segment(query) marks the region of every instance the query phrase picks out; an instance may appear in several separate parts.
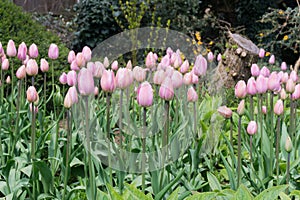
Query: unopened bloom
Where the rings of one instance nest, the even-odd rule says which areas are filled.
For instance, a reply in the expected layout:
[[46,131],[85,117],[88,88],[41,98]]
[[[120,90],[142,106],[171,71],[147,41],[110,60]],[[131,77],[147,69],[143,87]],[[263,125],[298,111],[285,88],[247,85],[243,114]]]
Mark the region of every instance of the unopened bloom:
[[6,57],[2,62],[2,70],[4,70],[4,71],[9,69],[9,61]]
[[73,70],[72,70],[68,72],[67,77],[67,83],[69,86],[73,86],[76,85],[77,81],[77,73]]
[[12,57],[16,56],[17,54],[17,52],[14,41],[13,40],[9,40],[9,41],[7,45],[7,49],[6,53],[7,51],[7,56]]
[[252,78],[248,79],[247,84],[247,94],[251,95],[255,95],[257,93],[256,86],[256,82],[254,78],[255,77],[250,77]]
[[300,99],[300,84],[297,84],[295,87],[295,89],[293,93],[292,94],[292,99],[295,100],[296,100]]
[[252,76],[255,76],[256,77],[260,75],[260,70],[258,65],[254,63],[254,64],[251,65],[251,72]]
[[25,78],[26,74],[26,69],[25,65],[21,65],[23,66],[19,67],[16,73],[16,77],[19,79],[21,79]]
[[243,99],[238,105],[237,112],[239,115],[243,115],[245,111],[245,100]]
[[281,86],[280,85],[280,80],[276,72],[272,72],[268,79],[268,89],[272,91],[278,91]]
[[209,52],[207,56],[207,60],[210,62],[212,62],[214,58],[214,56],[212,52]]
[[29,50],[29,54],[30,58],[37,58],[39,54],[37,45],[33,43],[33,44],[30,45]]
[[34,76],[38,74],[38,65],[36,61],[37,60],[31,59],[29,59],[26,66],[26,73],[30,76]]
[[262,111],[263,114],[267,114],[267,107],[266,106],[262,106],[261,110],[262,108],[261,112]]
[[285,71],[286,69],[287,71],[287,66],[286,62],[282,62],[281,65],[281,70]]
[[263,75],[265,77],[269,77],[270,73],[270,71],[266,66],[262,66],[264,67],[260,70],[260,75]]
[[22,61],[26,59],[27,49],[27,47],[25,43],[23,42],[19,45],[18,50],[18,51],[17,55],[18,59]]
[[294,70],[292,70],[290,74],[290,78],[295,82],[297,82],[298,78],[297,72]]
[[282,88],[280,92],[280,99],[284,100],[288,97],[287,96],[286,92],[284,88]]
[[139,82],[143,82],[146,78],[146,70],[138,66],[137,66],[133,68],[133,75],[135,80]]
[[109,67],[109,61],[107,57],[105,57],[103,63],[104,67],[107,68]]
[[283,106],[283,102],[280,98],[275,104],[274,109],[274,113],[277,115],[281,115],[282,114],[284,110]]
[[146,63],[145,61],[146,67],[151,69],[151,68],[155,67],[156,63],[156,58],[154,54],[152,53],[154,52],[149,52],[146,57]]
[[82,50],[82,53],[84,57],[86,62],[90,61],[91,59],[92,53],[91,49],[87,46],[84,46]]
[[239,81],[238,81],[235,87],[235,96],[238,98],[244,98],[246,96],[247,92],[246,85],[245,81],[241,80]]
[[111,65],[111,69],[115,71],[118,70],[118,61],[114,61]]
[[231,118],[232,116],[232,110],[226,106],[222,106],[217,109],[217,110],[219,114],[226,118]]
[[192,84],[192,78],[194,74],[190,72],[186,73],[183,77],[183,82],[185,85],[189,85]]
[[263,75],[259,75],[257,79],[256,80],[256,87],[257,93],[261,94],[266,92],[268,88],[268,78],[264,77]]
[[200,76],[202,76],[206,74],[207,68],[207,62],[205,58],[201,55],[198,55],[195,62],[193,69],[195,75]]
[[217,57],[217,61],[220,62],[222,59],[222,55],[219,53]]
[[84,66],[85,66],[86,62],[85,58],[82,52],[78,52],[80,53],[77,53],[76,58],[75,58],[77,66],[80,68]]
[[67,75],[64,71],[60,76],[59,78],[59,82],[62,84],[66,84],[67,82]]
[[159,92],[159,96],[163,99],[168,101],[172,99],[174,95],[174,91],[172,81],[170,77],[166,77],[160,87]]
[[247,127],[247,132],[249,135],[253,135],[257,132],[258,126],[257,128],[257,123],[254,121],[250,121]]
[[190,102],[196,102],[198,99],[198,95],[194,88],[194,87],[191,86],[188,90],[187,93],[187,101]]
[[106,91],[107,92],[113,92],[115,90],[116,86],[116,81],[114,73],[112,70],[105,70],[102,75],[101,80],[101,86],[102,90]]
[[11,79],[9,75],[8,75],[6,79],[6,83],[9,84],[11,83]]
[[70,63],[70,64],[75,60],[76,56],[75,52],[72,50],[68,53],[68,63]]
[[259,51],[259,57],[262,58],[265,56],[265,50],[261,48]]
[[146,81],[145,81],[138,87],[137,94],[137,101],[140,106],[147,107],[152,105],[153,101],[153,91],[151,85]]
[[287,153],[290,153],[292,151],[293,147],[293,145],[290,137],[288,136],[287,136],[285,144],[285,149]]
[[78,76],[78,89],[80,94],[84,96],[87,96],[94,93],[94,81],[92,72],[86,69],[87,68],[82,68],[79,73]]
[[99,78],[101,78],[102,75],[105,70],[105,68],[103,64],[99,61],[97,61],[95,62],[95,66],[94,75],[93,73],[94,77]]
[[54,60],[58,58],[59,54],[59,50],[57,45],[52,43],[49,48],[48,52],[48,56],[49,58]]
[[178,71],[174,71],[174,72],[171,77],[172,83],[174,88],[178,88],[182,86],[183,81],[183,77],[181,73]]
[[153,83],[159,85],[162,83],[165,77],[165,74],[164,70],[160,69],[160,70],[155,71],[153,78]]
[[132,77],[132,71],[128,70],[130,69],[125,68],[121,68],[117,71],[116,78],[116,83],[118,88],[123,89],[127,88],[128,87],[132,84],[133,80],[131,77]]
[[271,55],[269,59],[269,64],[274,64],[275,62],[275,56],[273,55]]
[[126,65],[126,68],[130,70],[132,70],[132,64],[131,60],[129,60]]
[[42,58],[40,61],[40,68],[42,72],[48,72],[49,68],[49,64],[46,59]]
[[71,62],[70,69],[75,71],[79,71],[80,69],[78,66],[77,61],[76,63],[76,59]]
[[182,73],[186,73],[189,69],[189,64],[188,60],[185,60],[181,66],[180,68],[180,72]]
[[26,95],[27,93],[27,99],[30,103],[33,102],[37,101],[38,97],[37,91],[36,90],[34,86],[30,86],[27,90]]
[[291,93],[293,93],[295,89],[295,82],[290,78],[289,78],[286,83],[286,92]]

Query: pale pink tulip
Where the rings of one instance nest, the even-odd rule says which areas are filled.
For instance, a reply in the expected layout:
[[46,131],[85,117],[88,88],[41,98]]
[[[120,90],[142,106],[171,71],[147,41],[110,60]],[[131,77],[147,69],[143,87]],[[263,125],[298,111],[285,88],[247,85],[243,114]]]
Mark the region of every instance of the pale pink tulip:
[[78,89],[80,94],[84,96],[87,96],[94,93],[94,82],[93,75],[90,71],[85,68],[82,68],[79,73],[78,76]]
[[138,87],[137,92],[137,101],[140,106],[147,107],[152,105],[153,101],[153,91],[151,86],[147,81],[145,82],[144,82]]
[[37,45],[33,43],[33,44],[30,45],[29,50],[29,54],[30,58],[37,58],[39,54]]
[[167,101],[171,100],[174,96],[174,90],[171,78],[170,77],[166,77],[160,87],[159,92],[159,96],[163,99]]
[[58,58],[59,54],[59,50],[57,45],[52,43],[49,48],[48,52],[48,56],[49,58],[54,60]]

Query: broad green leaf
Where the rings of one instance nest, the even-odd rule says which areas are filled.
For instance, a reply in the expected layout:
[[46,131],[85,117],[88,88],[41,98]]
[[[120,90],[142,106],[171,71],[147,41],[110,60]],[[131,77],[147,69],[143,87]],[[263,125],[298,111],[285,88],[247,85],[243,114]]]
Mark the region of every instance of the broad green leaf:
[[283,192],[280,192],[279,195],[281,200],[291,200],[291,198]]
[[256,197],[255,196],[254,200],[271,200],[275,199],[279,196],[280,192],[282,192],[289,186],[287,185],[279,185],[281,186],[276,186],[269,188],[265,190]]
[[178,195],[179,189],[178,187],[176,190],[171,193],[171,195],[166,199],[169,200],[177,200],[178,199]]
[[299,197],[300,199],[300,190],[294,190],[290,193],[290,197],[291,196]]
[[28,176],[26,177],[30,177],[31,175],[32,169],[32,165],[29,165],[19,170],[22,172],[26,175]]
[[212,173],[208,172],[207,175],[208,181],[211,189],[214,190],[220,190],[218,191],[222,190],[221,186],[218,180]]
[[185,199],[188,200],[208,200],[215,199],[215,198],[217,195],[217,193],[213,192],[203,192],[205,193],[201,193],[195,194]]
[[134,199],[139,200],[143,199],[144,200],[152,200],[154,199],[150,197],[145,195],[142,191],[138,190],[135,186],[125,183],[126,188],[130,191],[134,198]]
[[44,187],[44,190],[47,192],[52,188],[53,184],[53,179],[51,171],[45,162],[41,161],[37,161],[33,163],[35,170],[38,170],[40,173],[42,178],[42,182]]
[[240,186],[236,192],[234,196],[234,199],[238,200],[242,199],[245,200],[249,200],[253,199],[253,197],[247,188],[242,184],[241,186],[240,184]]
[[110,184],[105,185],[107,186],[111,199],[112,200],[124,200],[120,194],[116,191],[115,190]]

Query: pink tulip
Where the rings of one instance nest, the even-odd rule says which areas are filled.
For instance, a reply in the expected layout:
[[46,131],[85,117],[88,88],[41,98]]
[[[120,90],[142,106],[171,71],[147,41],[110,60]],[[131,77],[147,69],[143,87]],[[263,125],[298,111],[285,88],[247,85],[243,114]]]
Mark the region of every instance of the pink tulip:
[[105,67],[104,66],[100,61],[96,61],[95,63],[95,67],[94,74],[93,73],[94,77],[99,78],[101,78],[104,71],[105,71]]
[[143,82],[146,78],[146,70],[138,66],[137,66],[133,68],[133,76],[135,80],[139,82]]
[[267,107],[266,106],[262,106],[261,110],[262,108],[261,112],[262,111],[263,114],[267,114]]
[[292,94],[292,99],[295,100],[296,100],[300,99],[300,84],[297,84],[295,87],[295,89],[293,93]]
[[73,86],[76,85],[77,81],[77,75],[75,71],[73,70],[71,71],[69,71],[67,75],[67,83],[69,86]]
[[37,91],[36,90],[34,86],[30,86],[27,90],[26,95],[27,93],[27,100],[31,103],[37,101],[38,97]]
[[237,113],[240,115],[243,115],[245,111],[245,100],[243,99],[238,105],[237,109]]
[[272,72],[268,79],[268,89],[272,91],[277,91],[279,90],[281,86],[280,85],[280,80],[276,72]]
[[183,82],[185,85],[189,85],[192,84],[192,78],[194,74],[190,72],[186,73],[183,77]]
[[287,96],[286,92],[284,88],[282,88],[280,92],[280,99],[284,100],[288,97]]
[[151,86],[147,81],[145,82],[144,82],[138,87],[137,92],[137,101],[140,106],[147,107],[152,105],[153,101],[153,91]]
[[252,64],[251,68],[251,72],[252,76],[255,76],[256,77],[260,75],[260,70],[258,65],[256,64]]
[[11,79],[9,75],[8,75],[6,79],[6,83],[9,84],[11,83]]
[[107,57],[105,57],[103,63],[104,67],[107,68],[109,67],[109,61]]
[[85,68],[82,68],[79,73],[78,76],[78,89],[80,94],[84,96],[87,96],[94,93],[94,82],[93,75],[90,71]]
[[259,75],[256,81],[256,87],[257,93],[261,94],[266,92],[268,88],[268,78],[264,77],[263,75]]
[[38,74],[38,65],[36,61],[37,60],[31,59],[29,59],[26,66],[26,73],[30,76],[34,76]]
[[111,69],[115,71],[119,70],[118,69],[118,61],[114,61],[111,65]]
[[290,78],[295,82],[297,82],[298,78],[297,72],[294,70],[292,70],[290,74]]
[[90,48],[88,46],[84,46],[82,50],[82,53],[86,62],[89,62],[90,61],[92,56],[92,52]]
[[132,64],[131,60],[129,60],[126,65],[126,68],[130,70],[132,70]]
[[282,83],[286,83],[289,78],[289,74],[286,72],[284,72],[282,78],[281,76],[281,81]]
[[149,52],[146,57],[146,61],[145,63],[147,68],[151,69],[155,67],[156,63],[156,59],[154,54],[152,53],[154,52]]
[[57,45],[52,43],[49,48],[48,52],[48,56],[49,58],[54,60],[58,58],[59,54],[59,50]]
[[241,80],[239,81],[238,81],[235,87],[235,96],[238,98],[244,98],[246,96],[247,92],[246,84],[245,81]]
[[94,96],[98,96],[99,94],[99,88],[96,86],[94,89]]
[[9,60],[5,58],[2,62],[2,70],[4,70],[5,71],[9,69]]
[[42,58],[40,61],[40,68],[43,73],[44,71],[44,73],[49,71],[49,64],[46,59]]
[[84,56],[82,52],[78,52],[80,53],[77,53],[76,58],[75,58],[77,66],[80,68],[86,65],[86,61]]
[[71,96],[69,92],[70,91],[68,91],[64,99],[64,107],[68,109],[69,108],[72,106],[72,101]]
[[162,67],[164,69],[169,66],[171,65],[170,57],[167,55],[165,55],[161,60],[160,64]]
[[160,69],[162,70],[159,70],[155,71],[153,78],[153,83],[159,85],[162,83],[165,77],[165,74],[164,70]]
[[165,76],[172,77],[172,76],[174,72],[175,71],[173,67],[169,66],[168,65],[165,69]]
[[286,83],[286,92],[291,93],[293,93],[295,89],[295,82],[290,78],[289,78]]
[[287,66],[286,62],[282,62],[281,65],[281,70],[285,71],[286,69],[287,71]]
[[263,75],[265,77],[269,77],[270,73],[270,70],[265,66],[264,65],[260,72],[260,75]]
[[78,95],[77,90],[75,86],[73,86],[68,89],[68,93],[70,93],[71,101],[72,101],[72,105],[78,103]]
[[222,106],[217,109],[217,110],[219,114],[226,118],[231,118],[232,116],[232,110],[226,106]]
[[17,56],[19,60],[24,61],[26,58],[27,51],[27,47],[25,43],[23,42],[19,45],[18,50]]
[[192,72],[192,84],[198,84],[199,80],[198,76],[196,75]]
[[247,127],[247,132],[249,135],[253,135],[257,132],[258,126],[257,128],[257,123],[254,121],[250,121]]
[[209,52],[207,56],[207,60],[210,62],[212,62],[214,58],[214,56],[212,52]]
[[75,71],[79,71],[80,69],[77,64],[76,60],[77,59],[73,60],[70,66],[70,69]]
[[4,50],[1,42],[0,43],[0,57],[4,54]]
[[96,68],[96,66],[94,62],[88,62],[86,67],[90,72],[91,70],[91,72],[93,75],[94,76]]
[[201,55],[198,55],[195,62],[193,69],[195,75],[200,76],[204,76],[206,74],[207,68],[207,62],[205,58]]
[[17,52],[14,41],[13,40],[9,40],[8,44],[7,45],[7,51],[6,52],[7,56],[12,57],[16,56],[17,54]]
[[170,77],[166,77],[160,87],[159,92],[159,96],[163,99],[167,101],[168,101],[172,99],[174,95],[174,91],[172,81]]
[[104,90],[106,92],[113,92],[115,90],[116,86],[116,81],[114,73],[112,70],[105,70],[102,75],[101,80],[101,86],[102,90]]
[[[34,113],[37,114],[39,110],[38,107],[39,106],[35,106],[34,104]],[[32,113],[32,104],[29,104],[29,108],[31,113]]]
[[185,73],[188,72],[189,68],[189,64],[188,60],[185,60],[182,65],[181,64],[180,71],[181,73]]
[[59,82],[64,85],[65,84],[67,83],[67,75],[64,71],[60,76],[59,78]]
[[174,72],[171,77],[172,82],[173,86],[175,89],[181,87],[183,83],[183,78],[182,74],[178,71],[174,71]]
[[132,77],[131,73],[133,72],[126,68],[121,68],[117,71],[116,78],[116,83],[117,87],[121,89],[125,89],[131,85],[133,81],[131,77]]
[[190,102],[196,102],[198,100],[198,96],[196,91],[195,91],[194,87],[191,86],[188,90],[187,93],[187,101]]
[[283,102],[280,98],[275,104],[274,109],[274,113],[277,115],[281,115],[282,114],[284,110],[283,106]]
[[285,149],[287,153],[290,153],[291,152],[293,148],[293,144],[290,137],[291,136],[287,136],[285,144]]
[[26,70],[25,65],[21,65],[23,66],[19,67],[16,73],[16,77],[19,79],[21,79],[25,78],[26,74]]
[[177,54],[176,52],[177,57],[176,55],[175,60],[173,64],[174,68],[177,68],[181,66],[182,62],[182,60],[180,54]]
[[26,58],[23,62],[22,61],[23,65],[27,65],[27,63],[30,58],[27,54],[26,57]]
[[260,58],[264,58],[265,54],[265,50],[261,48],[259,51],[259,56]]
[[33,43],[33,44],[30,45],[29,50],[29,54],[30,58],[37,58],[39,54],[37,45]]
[[166,53],[170,58],[173,53],[173,51],[169,46],[166,51]]
[[247,84],[247,94],[251,95],[255,95],[257,93],[256,86],[256,82],[254,78],[255,77],[250,77],[252,78],[248,79]]
[[70,52],[69,50],[68,57],[68,63],[70,63],[70,64],[76,59],[76,55],[74,51],[72,49]]
[[275,56],[273,55],[271,55],[269,59],[269,64],[274,64],[275,62]]
[[222,55],[219,53],[217,57],[217,61],[220,62],[222,59]]

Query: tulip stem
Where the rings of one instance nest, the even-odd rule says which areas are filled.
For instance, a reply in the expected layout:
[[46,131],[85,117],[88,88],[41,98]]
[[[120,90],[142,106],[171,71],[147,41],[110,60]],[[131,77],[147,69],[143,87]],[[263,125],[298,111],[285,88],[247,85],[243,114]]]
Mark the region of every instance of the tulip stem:
[[269,121],[270,125],[270,169],[269,173],[270,177],[273,173],[273,161],[274,157],[273,150],[274,142],[273,137],[274,139],[274,132],[273,134],[274,129],[273,118],[273,99],[274,95],[272,91],[270,93],[270,119],[269,117],[270,123]]
[[252,165],[252,147],[253,139],[252,135],[250,135],[250,162]]
[[123,160],[122,151],[123,143],[121,142],[123,142],[122,125],[122,120],[123,114],[122,116],[123,100],[123,91],[121,88],[120,95],[120,102],[119,119],[119,130],[120,146],[120,154],[121,152],[119,164],[120,169],[119,174],[120,172],[119,177],[119,189],[121,194],[122,194],[123,186],[123,179],[122,181],[123,173],[123,164],[122,166],[123,161],[122,158]]
[[251,121],[254,120],[254,115],[253,112],[254,114],[253,101],[253,97],[251,94],[250,99],[250,119]]
[[146,159],[145,155],[146,149],[146,113],[147,111],[145,106],[143,109],[143,127],[142,144],[142,192],[145,193],[145,165]]
[[233,149],[233,119],[231,115],[230,120],[230,143]]
[[[193,102],[193,108],[194,122],[194,132],[196,138],[197,136],[197,117],[196,106],[196,102]],[[198,136],[199,138],[197,139],[200,139],[200,136]]]
[[14,99],[14,72],[13,59],[10,60],[12,61],[11,68],[11,95],[12,93],[11,100],[11,112],[13,112],[13,108],[14,104],[13,105]]
[[111,160],[111,156],[110,141],[111,143],[110,138],[110,95],[107,91],[106,96],[106,118],[107,122],[106,127],[107,134],[108,146],[108,157],[109,167],[108,165],[109,169],[110,179],[110,183],[112,186],[112,177]]
[[238,124],[238,157],[237,172],[237,178],[238,176],[237,180],[238,178],[237,182],[237,186],[239,186],[241,182],[241,123],[242,117],[240,114]]
[[262,105],[263,99],[261,94],[258,94],[258,106],[259,120],[260,136],[261,143],[260,150],[261,155],[260,156],[260,162],[261,172],[264,173],[264,167],[263,163],[264,159],[263,154],[263,143],[264,145],[263,136],[263,120],[262,115],[263,117],[262,112]]
[[276,173],[277,181],[277,185],[279,185],[279,141],[281,130],[281,126],[280,122],[281,118],[280,120],[280,114],[277,118],[277,122],[276,135]]
[[43,120],[42,127],[43,130],[44,129],[44,131],[46,131],[45,127],[44,127],[45,125],[46,109],[46,105],[47,101],[46,96],[46,79],[47,77],[45,72],[44,74],[44,103],[43,101],[44,105],[43,114],[43,118],[42,122]]
[[[290,168],[290,153],[288,153],[287,161],[286,176],[286,184],[289,184]],[[287,195],[289,192],[289,186],[286,190]]]
[[69,156],[71,145],[72,144],[71,141],[71,114],[69,109],[67,109],[67,135],[66,152],[65,169],[64,179],[64,183],[63,200],[67,199],[66,198],[66,191],[68,178],[69,164]]
[[[22,80],[18,80],[18,92],[17,101],[16,108],[17,114],[15,128],[15,138],[19,138],[19,126],[20,110],[20,100],[21,94],[22,84]],[[12,149],[14,149],[15,145],[15,142],[19,139],[15,139],[17,140],[14,140],[12,145]]]

